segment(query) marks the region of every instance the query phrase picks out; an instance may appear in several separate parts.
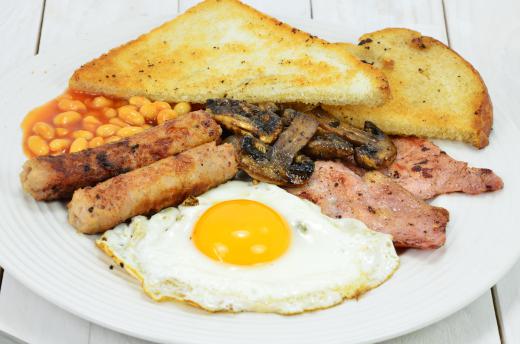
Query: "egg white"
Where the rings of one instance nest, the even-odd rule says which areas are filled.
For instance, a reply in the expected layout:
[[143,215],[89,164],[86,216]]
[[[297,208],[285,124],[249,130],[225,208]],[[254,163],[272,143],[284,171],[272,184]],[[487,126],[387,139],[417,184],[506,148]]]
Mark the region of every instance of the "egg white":
[[[199,205],[165,209],[148,219],[143,216],[134,217],[130,224],[122,224],[107,232],[97,241],[97,245],[118,263],[122,262],[127,270],[142,282],[144,291],[155,300],[173,299],[190,302],[210,311],[248,311],[293,314],[309,310],[329,307],[339,303],[346,298],[353,298],[379,285],[389,278],[398,267],[399,260],[392,243],[391,236],[368,229],[362,222],[352,219],[333,219],[322,214],[318,206],[297,197],[274,185],[263,183],[255,184],[232,180],[198,197]],[[198,218],[210,207],[220,202],[234,199],[248,199],[263,203],[277,211],[289,224],[292,234],[291,244],[286,253],[272,262],[251,266],[239,266],[222,263],[209,258],[199,251],[191,240],[193,228]]]

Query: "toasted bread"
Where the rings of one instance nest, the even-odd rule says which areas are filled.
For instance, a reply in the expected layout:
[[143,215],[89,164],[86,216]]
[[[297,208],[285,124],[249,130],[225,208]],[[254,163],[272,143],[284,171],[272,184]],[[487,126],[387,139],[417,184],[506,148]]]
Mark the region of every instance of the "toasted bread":
[[383,71],[387,77],[392,95],[392,99],[380,107],[358,106],[324,106],[324,109],[339,118],[346,120],[356,126],[361,128],[366,120],[372,121],[384,131],[390,134],[408,135],[464,141],[480,148],[487,145],[492,123],[492,105],[485,84],[477,71],[467,61],[441,42],[411,30],[390,28],[363,35],[358,45],[343,44],[344,48],[366,62],[373,65]]
[[383,74],[370,66],[361,62],[341,46],[329,43],[287,25],[235,0],[207,0],[190,9],[183,14],[142,36],[107,53],[83,66],[74,73],[68,85],[75,90],[126,98],[137,95],[170,102],[188,101],[202,104],[206,99],[225,97],[253,102],[291,102],[337,104],[358,104],[377,105],[382,103],[389,97],[388,84]]

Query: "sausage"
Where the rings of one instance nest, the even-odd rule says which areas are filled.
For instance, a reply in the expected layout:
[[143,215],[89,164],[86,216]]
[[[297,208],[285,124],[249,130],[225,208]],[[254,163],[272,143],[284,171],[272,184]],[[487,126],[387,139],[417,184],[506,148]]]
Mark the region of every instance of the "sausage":
[[68,206],[68,222],[79,231],[88,234],[100,233],[134,216],[156,212],[166,207],[177,205],[189,196],[197,196],[218,185],[230,179],[236,174],[238,169],[233,146],[227,143],[218,146],[213,142],[189,150],[172,157],[165,158],[145,167],[120,175],[101,183],[96,186],[76,190]]
[[208,142],[216,140],[221,134],[221,128],[208,114],[202,111],[195,111],[147,130],[143,132],[116,142],[74,153],[51,156],[38,157],[27,161],[24,165],[20,177],[23,188],[37,200],[42,201],[47,201],[70,198],[75,190],[87,186],[91,186],[117,175],[148,165],[156,161]]

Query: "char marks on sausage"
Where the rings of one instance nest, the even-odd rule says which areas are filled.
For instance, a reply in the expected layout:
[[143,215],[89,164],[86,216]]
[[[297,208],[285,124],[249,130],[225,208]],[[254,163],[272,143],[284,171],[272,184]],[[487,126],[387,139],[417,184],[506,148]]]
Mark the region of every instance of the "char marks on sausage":
[[70,154],[38,157],[27,161],[20,176],[23,188],[37,200],[46,200],[69,199],[75,190],[83,187],[92,186],[100,182],[123,173],[148,165],[156,161],[181,152],[205,143],[213,141],[220,137],[221,128],[208,114],[202,111],[197,111],[185,115],[122,140],[112,143]]
[[229,144],[216,145],[214,141],[191,149],[171,157],[163,159],[149,165],[109,179],[92,187],[83,188],[75,191],[68,207],[68,215],[69,223],[79,231],[88,234],[100,233],[136,215],[144,215],[155,212],[167,207],[177,205],[190,196],[197,196],[233,177],[237,171],[237,165],[234,148]]

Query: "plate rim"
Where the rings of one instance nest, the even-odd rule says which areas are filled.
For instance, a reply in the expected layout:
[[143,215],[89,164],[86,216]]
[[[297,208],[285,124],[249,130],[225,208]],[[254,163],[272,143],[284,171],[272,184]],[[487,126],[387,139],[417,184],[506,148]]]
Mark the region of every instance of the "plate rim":
[[[71,307],[57,296],[43,288],[38,288],[35,284],[31,282],[30,276],[26,275],[21,271],[11,268],[9,259],[3,261],[3,256],[0,252],[0,263],[9,274],[33,292],[68,312],[83,319],[103,327],[138,338],[150,341],[157,341],[162,339],[151,337],[138,331],[132,331],[131,329],[118,326],[110,322],[105,322],[92,317],[87,313],[83,313],[78,309]],[[467,293],[468,297],[458,299],[456,303],[452,303],[452,307],[446,307],[445,312],[440,312],[426,321],[418,321],[414,325],[393,331],[388,331],[388,335],[382,335],[376,338],[375,337],[356,343],[365,343],[375,341],[380,341],[398,337],[425,327],[449,316],[468,305],[479,297],[497,283],[499,279],[505,275],[514,265],[520,259],[520,249],[516,251],[515,258],[512,259],[494,274],[495,278],[491,281],[487,287],[476,291]],[[9,79],[20,71],[36,66],[47,61],[61,49],[49,49],[38,55],[29,57],[23,60],[19,66],[10,70],[4,75],[3,79]],[[321,25],[325,26],[327,31],[333,31],[342,29],[340,25],[327,23],[310,19],[293,18],[291,19],[283,18],[298,27],[302,27],[305,31],[310,27],[318,27]],[[142,21],[147,22],[159,22],[158,17],[152,17]],[[90,51],[95,51],[96,47],[92,44],[88,44],[85,50]],[[178,343],[175,338],[170,338],[166,342]],[[197,341],[187,341],[183,340],[183,343],[200,343]],[[59,46],[58,41],[50,47]],[[515,126],[515,130],[520,133],[518,126]],[[2,203],[6,201],[3,197],[0,197]],[[112,42],[114,38],[105,40]],[[118,38],[123,35],[118,34]],[[4,85],[0,89],[5,89]],[[169,16],[170,19],[175,16]]]

